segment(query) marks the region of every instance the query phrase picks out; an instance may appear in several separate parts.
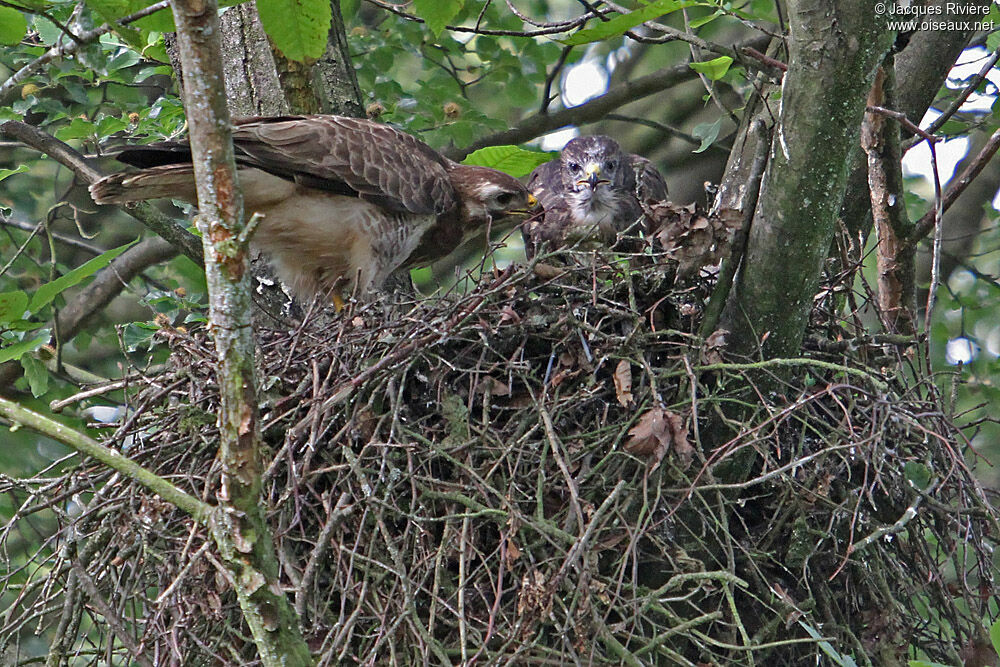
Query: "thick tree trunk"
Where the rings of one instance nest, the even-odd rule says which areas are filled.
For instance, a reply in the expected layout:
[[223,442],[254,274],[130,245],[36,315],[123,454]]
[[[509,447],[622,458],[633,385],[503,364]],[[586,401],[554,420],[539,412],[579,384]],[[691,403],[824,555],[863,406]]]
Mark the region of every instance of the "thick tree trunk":
[[177,39],[185,74],[184,85],[192,158],[197,185],[199,212],[197,224],[203,238],[210,307],[210,324],[215,342],[220,403],[218,418],[222,483],[216,494],[221,508],[212,515],[211,531],[231,577],[243,615],[265,666],[294,666],[311,664],[310,652],[298,629],[298,620],[280,587],[274,543],[261,502],[260,436],[254,365],[254,344],[250,322],[250,277],[248,257],[248,227],[244,225],[242,195],[237,183],[223,70],[217,6],[215,0],[173,0],[172,5],[178,30]]
[[361,117],[363,113],[360,89],[350,58],[345,29],[338,0],[331,0],[332,19],[326,52],[317,62],[308,64],[290,61],[272,46],[261,25],[255,5],[251,3],[231,8],[222,16],[223,56],[225,60],[226,88],[232,116],[279,115],[293,113],[328,113]]
[[768,358],[789,355],[798,351],[825,258],[832,239],[847,182],[846,160],[858,142],[860,123],[874,72],[891,45],[886,16],[877,14],[869,0],[792,0],[789,4],[789,68],[784,79],[778,117],[768,165],[749,236],[746,256],[724,313],[722,327],[732,332],[728,343],[735,352]]

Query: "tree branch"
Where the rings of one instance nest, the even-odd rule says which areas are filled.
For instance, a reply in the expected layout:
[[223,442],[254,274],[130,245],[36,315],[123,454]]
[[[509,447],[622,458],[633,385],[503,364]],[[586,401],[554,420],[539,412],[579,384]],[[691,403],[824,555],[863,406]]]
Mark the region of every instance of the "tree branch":
[[218,418],[222,483],[217,495],[224,510],[214,513],[210,529],[232,578],[239,604],[265,667],[312,665],[312,658],[299,630],[297,618],[281,588],[274,544],[261,500],[260,435],[254,366],[254,345],[251,333],[250,272],[248,258],[248,226],[243,223],[243,203],[237,180],[223,72],[217,2],[213,0],[172,0],[183,72],[189,136],[200,214],[196,221],[203,240],[210,307],[210,322],[217,354],[220,403]]
[[866,100],[876,70],[892,43],[886,17],[877,14],[868,0],[834,0],[818,3],[813,0],[790,0],[787,5],[789,17],[789,67],[782,86],[782,98],[769,159],[748,240],[746,256],[722,318],[721,327],[733,333],[728,342],[733,352],[767,358],[790,356],[799,350],[824,262],[831,244],[846,185],[846,164],[857,143]]
[[[51,157],[71,170],[86,183],[91,184],[107,175],[93,160],[84,156],[70,146],[34,126],[18,121],[9,121],[0,125],[0,132],[17,139],[25,145]],[[147,202],[141,202],[123,209],[142,224],[172,244],[181,252],[200,264],[203,260],[200,240],[181,226],[173,219],[163,214]]]
[[[103,35],[114,30],[115,25],[105,23],[99,27],[76,35],[75,40],[63,45],[54,46],[36,59],[21,68],[0,85],[0,106],[9,105],[16,95],[16,87],[22,82],[39,71],[47,64],[60,57],[71,55],[84,46],[98,39]],[[116,25],[126,25],[145,17],[169,6],[169,0],[162,0],[118,21]]]
[[0,397],[0,415],[13,423],[22,425],[64,444],[79,452],[95,459],[145,487],[179,509],[185,512],[200,523],[206,524],[214,510],[211,506],[177,487],[116,451],[65,425],[21,406],[16,402]]
[[[942,212],[947,211],[950,207],[990,161],[1000,148],[1000,130],[996,130],[991,136],[983,148],[957,179],[953,179],[943,197],[942,204]],[[912,249],[935,227],[936,207],[930,210],[915,224],[912,232],[903,244],[903,249]]]
[[580,125],[598,121],[621,106],[677,85],[697,78],[697,74],[687,64],[666,68],[642,77],[617,85],[604,94],[580,105],[550,113],[538,113],[524,119],[514,127],[477,140],[467,148],[451,151],[449,157],[460,160],[477,149],[488,146],[521,143],[568,125]]
[[868,99],[868,110],[861,125],[861,145],[867,156],[871,205],[877,240],[876,254],[879,315],[887,333],[914,334],[914,251],[903,249],[902,242],[909,235],[912,226],[906,212],[901,161],[900,122],[888,114],[881,113],[883,106],[894,107],[895,72],[891,53],[879,69]]
[[[82,328],[86,320],[109,304],[130,282],[147,268],[176,256],[178,250],[158,236],[145,240],[127,250],[96,274],[92,281],[60,310],[54,324],[62,345],[76,336]],[[0,364],[0,387],[10,387],[21,374],[22,367],[18,360]]]

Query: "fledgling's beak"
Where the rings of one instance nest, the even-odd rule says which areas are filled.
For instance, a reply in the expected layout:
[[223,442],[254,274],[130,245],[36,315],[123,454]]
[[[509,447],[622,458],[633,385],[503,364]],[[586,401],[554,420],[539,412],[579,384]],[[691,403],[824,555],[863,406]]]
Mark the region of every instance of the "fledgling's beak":
[[584,172],[586,176],[585,180],[578,181],[578,184],[588,184],[592,190],[597,188],[598,185],[602,183],[609,183],[610,181],[601,178],[601,167],[599,163],[593,162],[584,165]]
[[529,193],[527,198],[525,207],[511,210],[510,213],[528,215],[534,213],[539,206],[539,201],[533,194]]

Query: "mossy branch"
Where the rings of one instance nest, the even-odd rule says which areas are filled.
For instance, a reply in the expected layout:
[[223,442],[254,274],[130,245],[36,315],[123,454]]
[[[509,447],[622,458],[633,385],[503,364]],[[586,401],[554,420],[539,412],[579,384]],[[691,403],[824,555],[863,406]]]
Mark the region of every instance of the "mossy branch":
[[88,455],[142,485],[179,509],[187,513],[200,523],[206,525],[214,510],[212,506],[185,492],[164,479],[114,450],[103,445],[86,435],[46,416],[26,408],[13,401],[0,397],[0,414],[13,423],[22,425],[62,443],[83,454]]

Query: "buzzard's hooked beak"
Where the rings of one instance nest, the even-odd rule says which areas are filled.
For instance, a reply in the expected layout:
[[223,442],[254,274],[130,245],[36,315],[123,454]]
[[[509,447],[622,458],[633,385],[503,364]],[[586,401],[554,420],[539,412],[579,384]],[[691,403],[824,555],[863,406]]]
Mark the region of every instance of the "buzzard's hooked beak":
[[585,165],[584,172],[587,176],[585,179],[578,181],[578,184],[588,184],[593,191],[602,183],[610,183],[609,180],[601,178],[601,167],[599,163],[593,162]]
[[526,201],[526,205],[524,208],[512,209],[510,213],[529,215],[535,212],[539,207],[539,202],[535,195],[529,193]]

